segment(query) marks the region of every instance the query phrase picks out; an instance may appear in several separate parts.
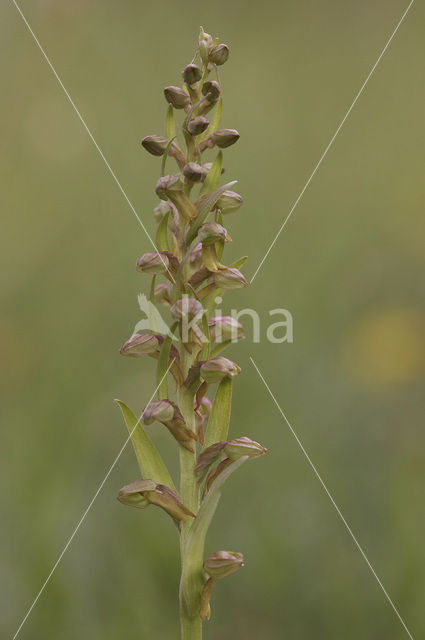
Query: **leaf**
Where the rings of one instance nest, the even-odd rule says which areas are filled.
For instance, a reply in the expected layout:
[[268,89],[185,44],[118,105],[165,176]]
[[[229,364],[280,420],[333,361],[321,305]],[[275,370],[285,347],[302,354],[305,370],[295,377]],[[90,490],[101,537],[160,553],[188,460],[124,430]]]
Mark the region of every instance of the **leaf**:
[[170,475],[161,457],[156,448],[146,433],[141,423],[127,405],[119,400],[115,400],[121,410],[129,432],[143,478],[152,480],[159,484],[164,484],[177,494],[177,491]]
[[213,117],[208,128],[204,133],[204,138],[208,136],[218,130],[220,126],[222,114],[222,98],[220,97]]
[[223,155],[222,151],[220,150],[217,155],[207,175],[200,191],[200,196],[213,191],[217,189],[219,180],[221,175]]
[[210,357],[210,340],[208,320],[207,314],[203,313],[202,319],[202,323],[203,333],[205,337],[206,341],[203,346],[200,358],[202,360],[208,360]]
[[247,260],[248,258],[248,256],[244,256],[242,257],[231,264],[230,267],[233,268],[240,269]]
[[159,224],[157,231],[156,238],[156,246],[159,251],[169,251],[168,236],[168,224],[169,212],[163,218]]
[[215,357],[220,353],[228,346],[232,343],[232,342],[231,338],[227,340],[222,341],[224,342],[219,343],[212,349],[209,357],[211,358],[211,359]]
[[207,196],[204,196],[201,200],[199,210],[197,216],[194,220],[189,231],[187,239],[187,243],[191,243],[196,236],[199,228],[204,222],[210,212],[224,191],[229,190],[238,181],[232,181],[215,190],[215,191]]
[[[224,249],[225,244],[224,240],[221,240],[215,244],[216,251],[218,259],[219,260],[221,261],[222,256]],[[218,210],[216,214],[216,222],[220,224],[221,225],[223,225],[223,218],[222,214],[220,210]]]
[[175,138],[175,135],[174,137],[169,140],[169,141],[162,157],[161,166],[161,176],[162,178],[165,174],[165,169],[166,163],[170,150]]
[[165,134],[168,139],[175,138],[176,134],[175,129],[175,125],[173,107],[170,103],[167,110],[165,126]]
[[169,335],[167,335],[162,344],[158,360],[157,369],[158,398],[159,400],[168,398],[168,382],[166,373],[169,367],[169,357],[172,340],[172,335],[178,323],[174,323],[171,328]]
[[222,379],[217,389],[209,418],[208,423],[204,446],[206,448],[217,442],[226,441],[228,434],[231,411],[232,387],[232,378],[225,378]]
[[188,533],[187,542],[185,546],[184,553],[182,577],[182,586],[183,596],[186,602],[191,602],[190,595],[194,593],[200,593],[203,585],[205,581],[199,567],[202,567],[204,556],[204,548],[206,535],[221,496],[221,490],[224,483],[230,475],[248,459],[248,456],[243,456],[228,466],[216,479],[211,486],[210,490],[203,501],[196,517]]

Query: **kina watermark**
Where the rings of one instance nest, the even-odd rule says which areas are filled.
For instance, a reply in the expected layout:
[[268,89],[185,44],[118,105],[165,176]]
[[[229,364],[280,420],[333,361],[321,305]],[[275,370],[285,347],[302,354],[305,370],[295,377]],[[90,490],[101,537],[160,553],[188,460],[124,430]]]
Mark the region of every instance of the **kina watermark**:
[[[175,342],[179,341],[170,326],[178,320],[181,338],[185,342],[195,341],[202,344],[212,341],[219,343],[229,343],[236,342],[247,336],[251,336],[253,344],[265,340],[273,344],[294,343],[294,327],[293,316],[289,310],[282,308],[275,308],[268,311],[266,319],[253,308],[231,309],[227,315],[223,315],[220,306],[223,300],[221,296],[217,296],[214,301],[216,305],[208,315],[200,301],[185,294],[173,304],[163,299],[162,304],[163,310],[167,307],[172,317],[172,322],[168,324],[164,317],[164,311],[160,312],[160,307],[141,293],[138,297],[138,304],[145,317],[138,321],[134,328],[133,334],[145,331],[171,337]],[[249,327],[247,333],[243,325]],[[244,325],[240,321],[244,318]]]

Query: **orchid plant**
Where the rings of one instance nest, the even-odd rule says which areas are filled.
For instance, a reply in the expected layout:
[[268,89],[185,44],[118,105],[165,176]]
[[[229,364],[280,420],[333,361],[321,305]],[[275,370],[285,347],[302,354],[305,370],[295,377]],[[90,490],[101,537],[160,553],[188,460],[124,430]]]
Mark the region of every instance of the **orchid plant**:
[[[183,640],[199,640],[202,636],[202,624],[211,614],[210,599],[215,583],[238,570],[244,561],[241,553],[222,549],[204,559],[205,539],[226,479],[246,461],[263,455],[267,449],[245,436],[228,439],[233,380],[240,372],[240,367],[219,353],[244,335],[242,324],[229,317],[214,316],[215,299],[228,290],[245,287],[247,283],[240,270],[246,258],[241,258],[228,267],[221,262],[224,246],[230,240],[222,218],[237,211],[243,202],[241,196],[232,190],[235,180],[219,186],[223,171],[223,150],[237,142],[239,135],[236,130],[221,128],[222,102],[218,68],[228,60],[229,48],[200,29],[195,57],[184,69],[182,87],[169,86],[163,91],[168,104],[164,135],[149,135],[142,140],[143,147],[151,154],[162,158],[161,175],[155,188],[160,201],[153,213],[158,224],[155,251],[143,254],[137,261],[138,272],[153,275],[149,298],[153,304],[167,306],[172,317],[172,326],[165,336],[156,329],[135,333],[121,347],[121,354],[132,357],[149,356],[157,360],[157,399],[150,401],[138,419],[123,402],[118,401],[130,434],[142,476],[123,487],[117,496],[121,503],[142,509],[152,505],[160,506],[174,520],[180,540],[181,565],[180,598],[181,636]],[[143,427],[154,422],[163,424],[177,443],[180,459],[180,483],[178,491],[158,451]],[[171,157],[177,162],[177,173],[166,174],[166,165]],[[209,150],[217,151],[213,162],[202,162],[203,153]],[[176,135],[175,110],[185,115]],[[215,392],[213,402],[207,397]]]

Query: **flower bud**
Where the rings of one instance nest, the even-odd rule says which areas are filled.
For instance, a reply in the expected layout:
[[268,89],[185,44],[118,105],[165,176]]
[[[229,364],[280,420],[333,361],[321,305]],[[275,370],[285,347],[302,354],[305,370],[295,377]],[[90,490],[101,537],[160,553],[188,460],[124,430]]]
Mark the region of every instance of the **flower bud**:
[[173,419],[175,411],[173,404],[168,400],[161,400],[157,401],[150,402],[144,410],[142,415],[142,419],[145,424],[152,424],[156,420],[160,422],[165,422]]
[[136,267],[138,271],[149,274],[162,274],[167,272],[169,268],[169,260],[167,256],[167,252],[148,252],[139,257],[136,263]]
[[158,352],[161,343],[160,336],[153,334],[142,334],[138,333],[131,336],[121,347],[120,352],[123,355],[134,357],[139,357],[145,355],[149,355]]
[[219,66],[224,64],[227,60],[229,55],[229,47],[224,44],[218,44],[210,50],[209,55],[209,61]]
[[208,62],[209,52],[213,46],[213,39],[211,35],[205,32],[201,26],[200,33],[198,39],[198,44],[200,55],[205,66]]
[[169,213],[175,211],[174,207],[170,201],[160,200],[159,204],[154,208],[153,212],[154,218],[158,223]]
[[219,84],[215,81],[208,81],[203,84],[202,90],[202,94],[206,97],[209,102],[213,103],[217,101],[220,95],[221,90]]
[[242,567],[244,566],[244,559],[241,553],[223,550],[214,553],[204,560],[204,569],[209,576],[215,580],[224,578],[238,571]]
[[225,148],[230,146],[237,142],[240,136],[240,135],[236,130],[230,129],[222,129],[212,133],[211,138],[212,142],[220,148]]
[[169,309],[172,315],[178,319],[187,318],[189,317],[192,318],[199,314],[203,313],[203,306],[201,302],[194,298],[185,295],[182,299],[177,300],[175,304]]
[[248,456],[250,458],[255,458],[264,455],[268,450],[260,444],[246,437],[240,437],[227,442],[224,449],[225,454],[232,460],[236,460],[244,456]]
[[230,190],[226,190],[221,196],[218,200],[216,204],[216,208],[220,210],[222,214],[232,213],[238,210],[241,206],[243,202],[242,196],[235,192]]
[[211,245],[222,240],[223,241],[229,241],[230,237],[224,227],[218,223],[214,222],[208,222],[203,224],[200,228],[198,232],[198,240],[205,246]]
[[163,200],[168,200],[169,196],[168,194],[172,192],[178,192],[183,190],[183,184],[179,175],[167,175],[160,178],[157,182],[155,190],[158,196]]
[[170,306],[171,304],[171,286],[167,283],[160,283],[155,286],[154,293],[154,304],[164,304]]
[[140,479],[128,484],[121,488],[118,494],[118,500],[126,505],[142,509],[147,507],[151,504],[146,496],[145,498],[145,492],[154,491],[156,487],[156,483],[151,480]]
[[162,156],[166,150],[167,146],[169,142],[169,139],[165,137],[157,135],[151,135],[143,138],[141,142],[142,146],[150,153],[155,156]]
[[202,481],[202,479],[208,471],[213,464],[218,461],[222,454],[222,452],[227,443],[225,442],[218,442],[203,450],[198,457],[197,462],[195,469],[195,473],[197,476],[199,481]]
[[190,86],[194,85],[201,79],[202,75],[202,71],[198,65],[191,63],[185,67],[182,73],[183,79],[186,84]]
[[210,340],[216,342],[220,342],[223,340],[227,340],[236,341],[245,337],[243,325],[231,316],[225,316],[221,317],[215,317],[208,320]]
[[183,190],[183,184],[179,175],[168,175],[160,178],[157,183],[155,191],[162,200],[171,200],[179,212],[188,220],[190,220],[198,214],[194,204]]
[[179,497],[170,489],[164,485],[155,483],[153,480],[145,479],[140,479],[126,485],[119,491],[118,500],[124,504],[140,508],[145,508],[151,504],[158,506],[165,510],[177,523],[196,517],[181,501]]
[[226,290],[243,288],[248,284],[244,276],[238,269],[229,267],[225,267],[220,269],[214,273],[214,281],[217,286],[218,287]]
[[226,358],[221,356],[216,357],[203,362],[200,369],[200,374],[202,379],[209,384],[217,382],[226,377],[233,377],[239,374],[241,370],[237,364]]
[[182,89],[178,87],[174,86],[169,86],[164,89],[164,94],[166,99],[168,103],[172,104],[173,107],[177,109],[181,109],[187,106],[190,102],[190,98],[186,92]]
[[165,399],[164,400],[154,401],[150,402],[145,408],[142,414],[142,419],[145,424],[152,424],[155,420],[165,425],[172,435],[179,444],[190,452],[195,453],[191,443],[196,440],[196,436],[191,429],[189,429],[177,405],[169,400]]
[[185,165],[183,169],[183,173],[188,180],[192,182],[200,182],[205,177],[207,172],[205,170],[202,166],[194,162],[190,162]]
[[195,118],[191,119],[187,125],[187,131],[193,136],[198,135],[204,132],[208,127],[210,123],[208,119],[203,116],[196,116]]

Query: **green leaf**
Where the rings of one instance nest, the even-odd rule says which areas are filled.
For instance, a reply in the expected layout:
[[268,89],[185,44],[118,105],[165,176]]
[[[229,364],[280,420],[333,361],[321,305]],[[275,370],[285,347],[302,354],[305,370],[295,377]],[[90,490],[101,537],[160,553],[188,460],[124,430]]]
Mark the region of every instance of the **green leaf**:
[[[221,261],[224,248],[225,244],[224,240],[221,240],[215,244],[216,251],[217,255],[219,261]],[[216,222],[223,226],[223,218],[222,214],[220,210],[218,210],[216,214]]]
[[172,340],[172,335],[177,326],[177,322],[172,325],[170,330],[170,334],[166,336],[160,350],[157,366],[157,373],[158,395],[159,400],[168,398],[168,382],[166,374],[169,366],[169,357]]
[[157,231],[156,238],[156,246],[159,251],[169,251],[168,236],[168,224],[169,212],[163,218],[159,224]]
[[173,107],[170,103],[167,110],[165,126],[165,134],[168,139],[175,138],[176,135],[175,128],[174,114]]
[[231,411],[232,387],[232,378],[226,378],[222,379],[217,389],[208,422],[204,446],[206,448],[217,442],[227,441]]
[[168,143],[164,153],[162,157],[161,166],[161,176],[162,178],[165,174],[165,169],[166,163],[169,153],[170,150],[175,138],[175,135],[174,137],[170,139]]
[[248,258],[248,256],[244,256],[242,257],[231,264],[230,267],[233,268],[240,269],[246,261]]
[[211,134],[218,130],[220,126],[222,114],[222,98],[220,97],[213,117],[208,128],[203,134],[203,138],[207,137]]
[[224,342],[219,343],[212,349],[209,357],[212,358],[216,357],[219,353],[220,353],[228,346],[232,343],[232,342],[231,338],[227,340],[222,341]]
[[140,422],[126,404],[119,400],[115,400],[121,410],[129,432],[143,478],[152,480],[159,484],[163,484],[169,487],[172,491],[177,492],[171,477],[161,457],[156,448],[146,433]]
[[208,320],[207,314],[203,312],[202,319],[202,323],[203,333],[205,337],[206,341],[203,346],[200,358],[202,360],[208,360],[210,357],[210,340]]
[[194,220],[189,231],[187,239],[187,243],[191,243],[196,236],[199,228],[204,222],[210,212],[224,191],[230,189],[238,181],[232,181],[215,190],[214,192],[202,198],[197,216]]
[[220,150],[217,155],[206,177],[202,187],[200,191],[200,196],[212,192],[217,189],[219,180],[221,175],[223,155],[222,151]]
[[243,456],[228,466],[216,479],[211,486],[210,490],[204,499],[194,521],[189,530],[187,540],[184,551],[184,555],[182,577],[182,594],[186,602],[193,602],[193,595],[201,592],[204,581],[202,570],[198,569],[203,565],[205,540],[209,527],[221,496],[222,487],[227,478],[248,459],[248,456]]

